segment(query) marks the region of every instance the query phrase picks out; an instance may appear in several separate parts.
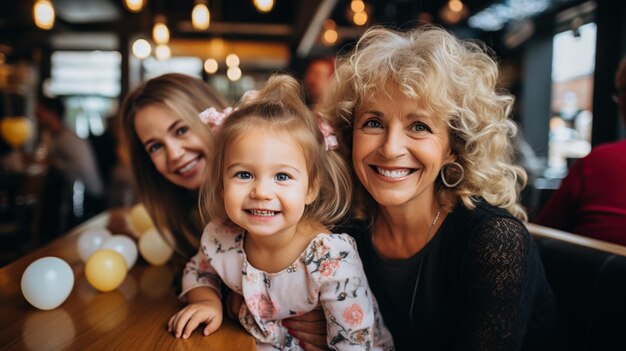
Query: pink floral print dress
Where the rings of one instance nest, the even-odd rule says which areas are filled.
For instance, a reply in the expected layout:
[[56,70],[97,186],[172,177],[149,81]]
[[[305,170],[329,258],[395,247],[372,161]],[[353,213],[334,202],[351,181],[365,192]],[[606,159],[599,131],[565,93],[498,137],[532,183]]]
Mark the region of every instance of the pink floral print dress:
[[244,328],[257,339],[257,350],[302,350],[298,344],[299,340],[290,335],[282,324],[283,319],[309,312],[321,305],[327,320],[327,343],[330,348],[336,350],[394,350],[391,335],[385,327],[375,299],[370,289],[353,238],[346,234],[333,234],[321,233],[314,238],[295,262],[281,272],[271,273],[256,269],[248,262],[243,246],[245,231],[214,221],[205,226],[199,251],[187,264],[183,272],[181,300],[189,290],[201,286],[215,288],[219,294],[221,281],[232,290],[242,295],[245,301],[239,312],[239,319]]

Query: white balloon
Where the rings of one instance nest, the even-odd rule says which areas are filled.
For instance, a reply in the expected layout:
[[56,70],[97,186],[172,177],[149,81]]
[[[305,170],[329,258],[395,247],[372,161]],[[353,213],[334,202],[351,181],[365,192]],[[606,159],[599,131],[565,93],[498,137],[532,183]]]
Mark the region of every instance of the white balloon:
[[45,257],[32,262],[26,269],[22,275],[21,284],[22,294],[30,304],[39,309],[44,310],[54,309],[63,303],[69,295],[74,285],[74,275],[72,270],[68,263],[61,259],[56,257]]
[[91,255],[96,251],[97,251],[104,241],[108,239],[112,236],[111,232],[105,228],[89,228],[82,232],[78,238],[77,247],[78,253],[82,261],[86,262]]
[[139,251],[144,259],[153,266],[157,266],[165,264],[171,257],[173,253],[173,249],[163,238],[155,228],[145,231],[139,239]]
[[135,264],[138,254],[138,250],[134,240],[124,235],[114,235],[107,239],[100,245],[99,249],[111,249],[121,254],[124,258],[126,262],[128,271]]

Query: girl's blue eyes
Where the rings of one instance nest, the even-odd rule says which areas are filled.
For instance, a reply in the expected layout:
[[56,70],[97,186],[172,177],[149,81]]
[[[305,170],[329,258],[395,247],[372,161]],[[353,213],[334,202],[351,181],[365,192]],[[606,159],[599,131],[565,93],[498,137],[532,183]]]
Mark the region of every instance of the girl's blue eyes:
[[176,135],[181,135],[185,134],[188,130],[189,132],[189,127],[185,126],[183,126],[177,129],[176,130]]
[[291,177],[291,176],[285,173],[279,173],[274,176],[275,180],[280,181],[286,181],[292,178]]
[[[235,177],[244,180],[249,180],[253,178],[252,174],[249,172],[244,171],[240,171],[235,174]],[[289,180],[293,178],[288,174],[284,173],[278,173],[274,176],[274,180],[281,182]]]
[[240,179],[247,180],[252,178],[252,177],[251,173],[242,171],[235,173],[235,177],[239,178]]

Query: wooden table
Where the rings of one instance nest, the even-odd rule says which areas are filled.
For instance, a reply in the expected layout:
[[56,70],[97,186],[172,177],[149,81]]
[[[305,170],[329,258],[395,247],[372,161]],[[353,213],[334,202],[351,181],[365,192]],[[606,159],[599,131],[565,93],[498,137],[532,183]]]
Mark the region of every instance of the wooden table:
[[[177,339],[166,331],[166,321],[183,305],[177,299],[173,283],[180,275],[170,266],[152,267],[140,258],[120,287],[112,292],[104,293],[97,291],[89,285],[83,272],[84,266],[77,253],[76,242],[81,231],[88,227],[108,226],[110,213],[103,213],[46,246],[0,269],[0,350],[236,350],[255,350],[255,340],[236,323],[225,317],[224,322],[218,331],[209,336],[202,336],[199,328],[188,340]],[[61,306],[49,311],[41,311],[30,305],[22,295],[20,286],[22,274],[28,265],[37,259],[46,256],[56,256],[69,263],[75,273],[75,284],[69,297]]]

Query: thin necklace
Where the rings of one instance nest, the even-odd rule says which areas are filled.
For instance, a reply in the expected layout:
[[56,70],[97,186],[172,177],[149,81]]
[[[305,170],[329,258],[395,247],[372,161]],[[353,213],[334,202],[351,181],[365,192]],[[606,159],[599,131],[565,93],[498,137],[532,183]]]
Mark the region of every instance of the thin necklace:
[[[409,314],[409,318],[413,323],[413,312],[415,301],[416,292],[419,285],[422,269],[423,263],[424,261],[423,256],[420,259],[420,263],[418,269],[418,271],[414,286]],[[429,239],[432,231],[439,217],[441,212],[441,208],[439,208],[432,222],[427,235],[427,240]]]

